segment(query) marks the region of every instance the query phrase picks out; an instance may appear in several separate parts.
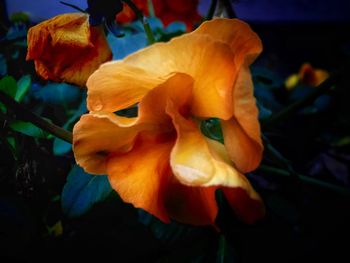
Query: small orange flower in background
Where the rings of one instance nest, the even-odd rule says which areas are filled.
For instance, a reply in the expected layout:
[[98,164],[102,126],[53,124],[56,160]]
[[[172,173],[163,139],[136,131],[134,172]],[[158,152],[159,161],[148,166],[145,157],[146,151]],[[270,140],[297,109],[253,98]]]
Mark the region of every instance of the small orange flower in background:
[[[200,21],[201,17],[198,12],[197,9],[199,2],[198,0],[179,0],[175,1],[171,0],[152,0],[153,3],[155,15],[157,17],[162,21],[165,26],[175,21],[181,21],[185,23],[188,31],[192,30],[194,24]],[[123,11],[116,15],[116,21],[120,23],[124,23],[131,22],[136,20],[136,14],[132,11],[128,5],[124,4]],[[147,16],[149,15],[148,4],[148,0],[134,0],[135,5]]]
[[[245,222],[251,223],[264,216],[264,207],[261,199],[252,187],[243,173],[254,170],[260,163],[263,150],[258,119],[258,115],[249,66],[262,50],[261,41],[248,25],[237,19],[216,19],[204,23],[194,32],[177,37],[166,43],[157,43],[128,56],[123,60],[106,63],[90,76],[87,83],[88,91],[87,105],[90,112],[82,116],[73,129],[73,149],[77,163],[89,173],[96,174],[107,174],[112,187],[120,195],[123,200],[147,211],[167,223],[171,219],[194,225],[214,225],[218,210],[215,195],[216,189],[222,189],[228,201],[238,216]],[[222,126],[225,145],[204,136],[199,127],[200,121],[211,117],[220,118]],[[118,116],[114,112],[131,106],[138,102],[138,117],[130,118]]]
[[319,85],[326,79],[329,77],[329,73],[326,71],[322,69],[312,67],[312,65],[308,63],[304,63],[301,67],[298,74],[294,74],[288,77],[285,83],[286,89],[290,90],[294,88],[299,84],[307,85],[308,86],[315,87]]
[[80,13],[71,13],[57,16],[30,28],[28,34],[28,47],[27,60],[34,60],[37,73],[45,80],[62,81],[72,83],[80,86],[84,86],[89,76],[104,62],[111,60],[112,54],[105,37],[102,27],[94,27],[89,25],[88,19],[88,15]]

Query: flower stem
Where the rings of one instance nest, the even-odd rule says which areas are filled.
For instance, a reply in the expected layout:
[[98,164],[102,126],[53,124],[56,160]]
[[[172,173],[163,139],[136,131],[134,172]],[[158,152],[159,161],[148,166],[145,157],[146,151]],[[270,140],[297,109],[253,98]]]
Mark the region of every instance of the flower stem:
[[129,6],[141,22],[143,26],[148,39],[149,44],[152,44],[156,42],[153,34],[147,19],[134,3],[130,0],[121,0]]
[[[303,182],[327,189],[338,193],[343,195],[350,196],[350,189],[349,189],[319,180],[311,177],[300,174],[298,174],[298,176]],[[291,175],[290,172],[283,169],[278,168],[266,165],[259,165],[259,170],[266,173],[271,173],[282,176],[286,177]]]
[[11,108],[16,115],[18,119],[22,119],[21,120],[30,122],[37,126],[37,127],[42,129],[63,140],[69,143],[72,143],[72,133],[54,124],[47,121],[29,110],[21,104],[20,104],[13,99],[12,98],[1,91],[0,92],[0,100],[7,108]]

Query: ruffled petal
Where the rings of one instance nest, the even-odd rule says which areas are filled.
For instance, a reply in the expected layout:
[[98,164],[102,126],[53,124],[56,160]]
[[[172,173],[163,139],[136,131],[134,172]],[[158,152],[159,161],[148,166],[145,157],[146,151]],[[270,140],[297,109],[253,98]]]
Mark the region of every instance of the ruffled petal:
[[84,168],[87,172],[97,174],[102,174],[106,173],[106,159],[111,153],[120,152],[124,152],[131,149],[137,134],[142,131],[165,132],[174,131],[170,117],[166,114],[165,109],[167,100],[171,99],[176,102],[182,112],[187,110],[181,106],[186,105],[190,102],[192,92],[193,80],[189,75],[177,73],[172,76],[166,81],[147,93],[143,98],[138,107],[138,117],[132,118],[121,117],[115,114],[101,111],[93,112],[82,116],[73,129],[73,148],[77,163]]
[[225,145],[231,159],[239,170],[244,173],[254,170],[261,162],[263,150],[263,145],[261,139],[260,125],[258,119],[258,111],[255,98],[253,94],[253,84],[248,66],[245,63],[241,68],[234,89],[234,117],[230,120],[221,122],[223,131]]
[[238,19],[217,18],[213,20],[202,23],[200,27],[193,32],[193,34],[198,34],[205,35],[209,36],[218,41],[222,41],[231,47],[232,52],[235,54],[234,59],[237,69],[246,60],[250,65],[255,59],[262,51],[262,43],[258,35],[252,30],[248,24]]
[[216,41],[211,37],[203,35],[188,34],[175,38],[166,43],[158,43],[130,55],[124,59],[124,63],[146,70],[164,78],[175,72],[184,73],[191,76],[194,80],[193,99],[191,103],[191,110],[194,115],[200,117],[217,117],[223,119],[229,119],[232,115],[232,90],[237,70],[233,61],[234,54],[228,45],[220,41]]
[[126,108],[140,101],[147,92],[166,80],[158,77],[154,74],[146,70],[129,65],[119,61],[114,61],[116,62],[105,63],[91,75],[87,82],[88,93],[87,106],[90,111],[105,111],[112,112]]
[[108,177],[112,187],[116,191],[125,202],[133,204],[136,208],[141,208],[157,217],[165,223],[169,223],[170,221],[164,205],[164,199],[169,183],[169,155],[174,141],[173,137],[165,134],[141,134],[138,137],[132,150],[127,153],[115,154],[109,158],[107,169]]
[[128,128],[119,127],[116,123],[113,114],[107,113],[101,113],[97,114],[84,114],[74,127],[73,132],[73,150],[76,161],[86,172],[94,174],[106,174],[106,161],[111,152],[125,152],[130,150],[139,131],[145,128],[139,126]]
[[27,60],[34,60],[37,73],[43,78],[59,82],[62,81],[73,83],[80,86],[84,86],[88,77],[97,69],[100,64],[111,59],[112,54],[107,42],[102,27],[89,27],[88,16],[89,15],[78,13],[60,15],[45,21],[29,29],[28,34],[28,45]]
[[177,110],[173,103],[169,103],[167,109],[167,113],[171,116],[177,132],[177,139],[171,154],[170,161],[172,170],[176,178],[183,184],[189,186],[216,186],[239,187],[247,191],[250,197],[258,200],[258,196],[243,174],[236,170],[229,159],[224,146],[218,142],[209,139],[203,136],[194,121],[184,118]]

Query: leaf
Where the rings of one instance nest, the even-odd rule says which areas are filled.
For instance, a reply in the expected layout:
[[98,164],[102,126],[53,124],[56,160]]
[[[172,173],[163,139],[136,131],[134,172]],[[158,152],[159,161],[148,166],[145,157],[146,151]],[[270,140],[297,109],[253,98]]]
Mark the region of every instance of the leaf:
[[53,145],[53,151],[54,155],[60,156],[66,154],[71,151],[73,145],[63,140],[56,137],[54,140]]
[[31,85],[31,79],[30,75],[23,75],[17,82],[17,91],[15,95],[15,99],[17,102],[21,102],[28,91]]
[[121,59],[130,54],[138,50],[147,46],[148,41],[146,36],[144,32],[141,33],[131,34],[126,35],[123,37],[118,38],[111,34],[108,35],[107,38],[109,45],[111,48],[113,55],[113,60]]
[[39,138],[47,139],[49,134],[43,130],[39,128],[33,124],[29,122],[19,121],[13,121],[12,123],[11,121],[10,128],[13,130],[32,137]]
[[1,91],[10,96],[13,97],[15,96],[17,89],[17,84],[15,79],[11,76],[6,76],[0,80],[0,91]]
[[182,22],[178,21],[176,21],[171,23],[165,28],[164,32],[167,34],[174,34],[179,32],[182,33],[186,32],[186,24]]
[[215,118],[212,118],[201,122],[201,130],[204,135],[211,139],[224,143],[223,135],[220,123],[220,120]]
[[67,181],[63,189],[61,203],[63,211],[67,216],[72,217],[77,217],[83,214],[89,210],[92,206],[98,202],[103,201],[112,191],[110,184],[106,175],[93,175],[85,173],[83,169],[76,165],[75,165],[70,172],[67,178]]
[[49,104],[62,105],[66,105],[74,102],[81,98],[81,90],[79,87],[65,83],[50,83],[42,87],[36,88],[33,93],[34,98],[35,98]]

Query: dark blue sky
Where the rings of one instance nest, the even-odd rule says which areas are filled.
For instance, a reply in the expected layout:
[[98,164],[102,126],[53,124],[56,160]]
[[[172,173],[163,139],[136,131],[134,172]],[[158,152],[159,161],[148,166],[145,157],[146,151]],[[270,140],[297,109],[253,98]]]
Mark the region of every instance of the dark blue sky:
[[[239,18],[250,21],[311,21],[334,21],[345,20],[350,21],[350,0],[270,0],[239,0],[235,5],[236,12]],[[61,13],[72,12],[72,9],[59,3],[59,0],[35,0],[31,1],[25,0],[7,0],[8,13],[10,14],[14,12],[23,11],[29,12],[34,20],[40,20],[48,18]],[[205,13],[208,7],[210,0],[200,0],[200,12]],[[67,0],[65,1],[85,8],[86,6],[86,0]]]

